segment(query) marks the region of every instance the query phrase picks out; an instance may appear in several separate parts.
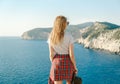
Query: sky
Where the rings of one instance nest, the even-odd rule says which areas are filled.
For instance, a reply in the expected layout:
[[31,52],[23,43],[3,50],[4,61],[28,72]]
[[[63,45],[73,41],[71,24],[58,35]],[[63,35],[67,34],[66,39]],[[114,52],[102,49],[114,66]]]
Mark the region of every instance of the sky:
[[41,28],[52,27],[53,25],[54,19],[59,15],[63,15],[67,17],[69,22],[74,25],[79,24],[86,22],[90,22],[101,21],[101,22],[105,21],[110,22],[115,24],[120,25],[120,0],[0,0],[0,36],[20,36],[24,33],[23,32],[36,28]]

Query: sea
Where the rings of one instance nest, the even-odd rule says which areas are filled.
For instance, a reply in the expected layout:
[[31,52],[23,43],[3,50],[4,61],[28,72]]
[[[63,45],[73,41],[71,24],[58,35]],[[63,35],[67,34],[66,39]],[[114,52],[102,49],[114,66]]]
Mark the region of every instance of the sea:
[[[50,71],[51,65],[51,63],[49,57],[49,53],[48,44],[46,40],[24,40],[20,37],[0,37],[0,84],[48,84],[48,79]],[[107,51],[91,49],[85,49],[83,45],[76,43],[74,43],[74,53],[77,66],[78,70],[77,76],[81,77],[82,79],[82,84],[120,84],[120,55],[117,55],[113,53],[111,53]],[[63,84],[66,84],[66,82],[64,79]]]

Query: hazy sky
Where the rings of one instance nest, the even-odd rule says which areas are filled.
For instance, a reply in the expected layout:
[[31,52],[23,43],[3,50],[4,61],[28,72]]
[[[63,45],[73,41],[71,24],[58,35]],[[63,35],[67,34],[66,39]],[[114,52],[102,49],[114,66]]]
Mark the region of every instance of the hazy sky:
[[120,0],[0,0],[0,36],[21,36],[23,32],[27,31],[28,30],[40,27],[51,27],[53,26],[53,22],[56,16],[59,15],[63,15],[67,17],[70,22],[70,24],[78,24],[91,21],[93,22],[96,21],[106,21],[114,23],[120,25]]

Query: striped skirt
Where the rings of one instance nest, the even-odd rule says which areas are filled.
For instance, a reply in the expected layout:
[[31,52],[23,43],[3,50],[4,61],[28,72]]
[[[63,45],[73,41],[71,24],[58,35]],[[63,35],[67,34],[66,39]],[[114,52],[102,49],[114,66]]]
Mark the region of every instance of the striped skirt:
[[69,54],[56,54],[53,59],[50,71],[50,76],[49,77],[48,84],[54,84],[54,81],[67,80],[71,81],[72,79],[73,73],[75,70],[74,66],[70,58]]

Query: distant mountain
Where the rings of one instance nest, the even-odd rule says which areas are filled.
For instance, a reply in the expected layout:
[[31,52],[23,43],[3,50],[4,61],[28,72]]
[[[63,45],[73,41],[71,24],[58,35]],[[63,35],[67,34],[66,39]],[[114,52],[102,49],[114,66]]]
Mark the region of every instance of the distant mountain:
[[[48,36],[50,33],[52,29],[52,27],[48,27],[50,28],[37,28],[27,31],[22,34],[22,38],[28,40],[37,40],[42,39],[47,40]],[[80,36],[79,30],[86,27],[93,25],[93,22],[89,22],[85,23],[76,25],[69,25],[66,30],[66,31],[71,33],[74,37],[76,39],[78,39]]]
[[78,24],[77,26],[80,28],[84,28],[90,26],[94,24],[93,22],[85,22],[87,23]]
[[[78,43],[84,44],[84,47],[89,48],[100,49],[107,50],[111,52],[118,53],[120,53],[120,26],[117,25],[112,23],[106,22],[89,22],[85,23],[76,25],[69,25],[66,30],[67,32],[71,33]],[[22,38],[28,40],[37,40],[42,39],[47,40],[48,37],[52,29],[52,27],[48,27],[50,28],[37,28],[27,31],[22,34]]]
[[47,39],[49,34],[51,30],[51,28],[36,28],[25,32],[22,34],[22,38],[26,40],[38,40],[42,39],[46,40]]
[[120,26],[107,22],[95,22],[93,25],[86,28],[80,30],[81,35],[79,41],[77,42],[84,44],[85,47],[87,48],[91,48],[100,49],[107,50],[111,52],[120,53]]

